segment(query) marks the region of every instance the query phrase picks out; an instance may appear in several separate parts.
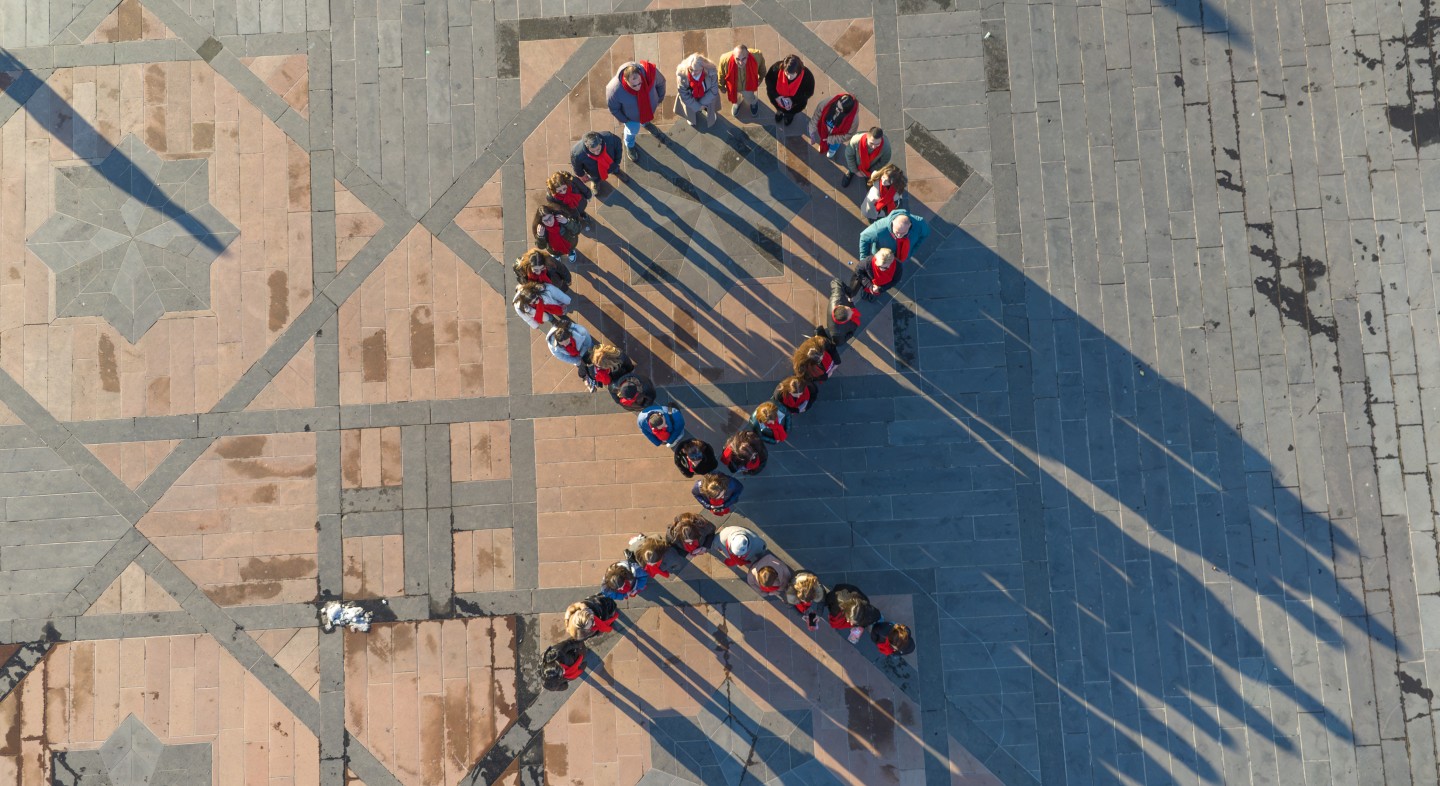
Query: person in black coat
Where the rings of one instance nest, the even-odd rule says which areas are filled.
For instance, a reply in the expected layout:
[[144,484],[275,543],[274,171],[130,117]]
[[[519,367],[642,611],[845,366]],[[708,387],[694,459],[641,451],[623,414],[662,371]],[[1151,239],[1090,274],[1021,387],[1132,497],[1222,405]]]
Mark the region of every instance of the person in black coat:
[[622,150],[622,139],[617,135],[608,131],[592,131],[585,134],[572,148],[570,157],[573,172],[584,181],[590,183],[605,182],[612,175],[624,178],[621,168]]
[[721,458],[728,470],[736,475],[756,475],[763,471],[768,459],[768,452],[763,439],[754,431],[748,428],[740,431],[730,437],[724,445]]
[[831,280],[829,310],[827,317],[816,328],[816,335],[825,337],[838,347],[844,345],[857,333],[861,326],[861,314],[854,304],[852,293],[844,283],[836,278]]
[[871,639],[883,655],[908,655],[914,652],[915,645],[910,628],[903,624],[893,623],[882,620],[871,627]]
[[617,404],[628,411],[637,412],[644,410],[653,404],[656,393],[653,384],[646,378],[637,373],[631,372],[611,382],[608,386],[608,390]]
[[793,375],[781,381],[777,386],[773,395],[772,400],[791,414],[803,413],[811,407],[818,398],[819,388],[815,382]]
[[848,584],[837,584],[825,595],[824,604],[831,627],[838,630],[849,629],[848,639],[852,643],[858,642],[865,629],[882,619],[878,609],[870,604],[868,597],[858,587]]
[[815,81],[813,73],[805,67],[798,56],[791,54],[772,64],[766,73],[765,80],[767,95],[776,113],[777,125],[790,125],[796,115],[805,109],[815,90]]
[[711,445],[701,439],[692,437],[677,444],[674,449],[674,461],[676,466],[686,478],[690,478],[711,473],[718,467],[718,461]]

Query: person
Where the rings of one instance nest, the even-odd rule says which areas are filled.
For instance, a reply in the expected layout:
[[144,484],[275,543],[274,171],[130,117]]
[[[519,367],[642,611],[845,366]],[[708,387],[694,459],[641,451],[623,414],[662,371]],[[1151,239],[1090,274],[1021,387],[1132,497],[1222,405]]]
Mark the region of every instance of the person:
[[794,574],[784,594],[785,602],[792,605],[806,622],[810,630],[816,630],[825,595],[829,592],[820,582],[817,575],[808,570],[798,570]]
[[629,554],[634,554],[634,559],[652,579],[669,578],[673,575],[664,562],[669,555],[670,544],[665,538],[640,534],[629,540]]
[[747,583],[763,596],[784,598],[784,592],[788,586],[793,572],[792,569],[772,554],[766,554],[752,564],[747,573]]
[[565,613],[565,630],[571,638],[582,640],[598,634],[611,632],[619,614],[619,609],[614,600],[601,594],[595,594],[583,600],[570,604]]
[[859,641],[866,628],[880,620],[880,611],[870,604],[868,597],[857,586],[839,583],[827,593],[824,599],[824,604],[831,627],[838,630],[849,628],[848,640],[853,644]]
[[655,446],[664,446],[673,450],[685,437],[685,421],[683,413],[673,406],[663,405],[653,405],[637,413],[637,425],[643,435]]
[[563,318],[554,322],[553,326],[547,334],[546,342],[552,355],[557,359],[573,366],[579,366],[585,354],[592,351],[594,342],[587,329],[575,322]]
[[552,284],[542,284],[538,282],[527,282],[518,285],[512,302],[515,312],[533,329],[538,329],[546,323],[564,317],[571,303],[571,298]]
[[622,142],[619,136],[609,131],[589,131],[572,147],[571,156],[572,171],[583,181],[597,184],[606,182],[611,174],[623,177],[620,164]]
[[928,223],[921,217],[913,216],[904,208],[894,210],[887,216],[879,219],[862,231],[859,241],[857,259],[863,262],[870,259],[880,248],[886,248],[894,252],[896,261],[902,263],[907,262],[931,232]]
[[809,135],[815,142],[819,151],[826,153],[827,157],[834,159],[849,138],[858,116],[858,102],[852,94],[841,93],[828,100],[811,119],[809,126]]
[[541,659],[541,683],[546,690],[561,691],[567,689],[569,682],[578,678],[582,675],[587,654],[587,648],[581,641],[571,638],[550,646],[543,653]]
[[718,462],[714,450],[708,442],[698,438],[690,438],[676,444],[674,451],[674,462],[684,477],[689,478],[710,473],[718,467]]
[[621,65],[606,87],[607,106],[612,115],[623,127],[622,141],[627,155],[632,161],[638,161],[639,152],[635,141],[641,126],[652,123],[666,93],[666,81],[653,62],[641,60],[627,62]]
[[593,231],[595,223],[586,210],[594,192],[580,179],[566,171],[556,171],[547,180],[547,202],[559,209],[566,211],[577,218],[585,229]]
[[582,361],[576,371],[586,384],[589,391],[593,392],[600,387],[607,387],[615,381],[631,373],[635,367],[633,362],[620,348],[610,344],[595,344],[588,356],[582,355]]
[[518,283],[537,282],[544,284],[552,284],[562,291],[567,293],[571,290],[572,278],[571,272],[565,264],[547,252],[533,247],[520,257],[512,267]]
[[746,428],[734,434],[726,442],[721,453],[721,460],[729,471],[737,475],[758,475],[764,468],[768,459],[768,452],[763,439],[754,430]]
[[914,653],[915,647],[910,628],[903,624],[886,622],[882,619],[871,627],[871,638],[881,653],[887,656],[897,655],[902,656]]
[[716,555],[729,567],[747,567],[757,561],[766,554],[765,542],[754,532],[742,526],[732,525],[720,529],[716,536]]
[[578,221],[564,209],[551,203],[539,205],[532,217],[531,231],[535,238],[535,246],[556,256],[565,256],[570,264],[576,263],[576,244],[580,233]]
[[861,207],[862,215],[868,220],[873,222],[890,214],[903,203],[904,194],[908,186],[908,179],[902,169],[893,164],[886,164],[870,174],[867,181],[869,189]]
[[694,53],[682,60],[676,69],[677,94],[674,106],[676,114],[685,118],[693,128],[701,115],[705,115],[707,127],[713,126],[717,119],[719,104],[719,85],[716,65],[701,54]]
[[790,417],[788,413],[784,411],[773,401],[766,401],[757,406],[748,421],[749,426],[753,429],[768,443],[775,444],[784,442],[788,437],[788,432]]
[[797,348],[792,357],[794,374],[804,380],[815,382],[822,382],[830,378],[840,363],[836,345],[824,336],[813,336],[805,341]]
[[777,125],[790,125],[793,121],[794,117],[805,109],[814,92],[815,86],[814,76],[803,64],[798,56],[791,54],[771,66],[766,73],[765,79],[768,98],[775,109]]
[[743,485],[737,479],[722,473],[710,473],[697,480],[692,488],[692,494],[702,506],[713,514],[719,516],[728,515],[739,500],[743,491]]
[[860,294],[865,298],[871,300],[885,291],[897,285],[902,277],[904,267],[896,261],[894,252],[888,248],[881,248],[857,268],[846,288],[847,294]]
[[721,59],[719,66],[719,82],[724,88],[727,100],[731,103],[731,115],[738,118],[741,102],[747,103],[752,118],[758,114],[759,101],[755,93],[767,73],[763,53],[758,50],[748,48],[745,44],[738,44],[733,50]]
[[861,326],[861,314],[854,304],[852,291],[837,278],[831,280],[828,318],[816,327],[816,335],[824,336],[838,346],[843,346],[857,333]]
[[795,375],[793,375],[781,381],[777,386],[771,399],[791,414],[800,414],[807,410],[818,398],[819,388],[817,384]]
[[716,529],[713,523],[699,514],[691,512],[685,512],[677,515],[667,531],[667,536],[672,546],[690,558],[707,553],[716,536]]
[[639,412],[653,404],[655,397],[655,389],[648,379],[636,373],[631,372],[624,375],[609,384],[608,389],[616,403],[628,411]]
[[848,188],[856,172],[868,179],[872,173],[885,166],[890,160],[892,152],[881,128],[872,127],[865,132],[856,134],[849,139],[844,146],[844,159],[847,169],[840,182],[840,188]]
[[610,566],[605,573],[602,584],[602,595],[616,601],[626,600],[639,594],[648,584],[649,576],[631,553],[627,552],[626,558]]

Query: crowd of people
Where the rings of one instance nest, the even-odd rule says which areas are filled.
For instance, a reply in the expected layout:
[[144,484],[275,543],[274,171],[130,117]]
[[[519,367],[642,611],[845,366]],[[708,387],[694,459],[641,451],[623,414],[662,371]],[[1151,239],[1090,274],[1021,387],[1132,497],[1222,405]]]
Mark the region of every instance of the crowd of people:
[[[589,131],[571,148],[571,172],[556,172],[547,179],[547,194],[532,218],[533,247],[516,261],[514,311],[531,329],[547,329],[546,344],[555,359],[573,366],[590,392],[605,388],[620,407],[636,413],[637,428],[653,445],[671,450],[679,473],[693,481],[692,493],[700,508],[716,519],[725,517],[739,504],[745,486],[740,478],[763,474],[771,447],[789,440],[793,417],[809,411],[820,398],[821,387],[841,363],[841,351],[860,329],[863,318],[855,300],[873,300],[898,284],[906,263],[930,234],[926,221],[905,209],[905,173],[891,162],[890,142],[878,126],[856,134],[858,101],[845,92],[828,99],[810,119],[807,132],[819,151],[843,165],[842,190],[860,174],[868,188],[859,208],[870,224],[860,233],[853,273],[831,280],[828,313],[792,353],[791,374],[778,383],[771,398],[755,407],[744,427],[726,439],[718,454],[710,442],[687,431],[685,414],[672,404],[657,404],[657,390],[620,347],[599,341],[571,316],[573,271],[580,233],[595,228],[586,208],[611,176],[626,180],[620,158],[640,163],[639,134],[653,119],[666,94],[666,79],[655,63],[639,60],[621,64],[606,88],[608,107],[623,132]],[[640,595],[654,581],[671,578],[686,561],[710,554],[744,573],[751,589],[791,606],[813,632],[822,620],[857,644],[866,633],[882,655],[902,657],[915,649],[909,626],[887,620],[858,586],[840,583],[828,588],[815,573],[784,564],[752,529],[737,525],[721,526],[701,512],[681,512],[663,535],[636,534],[619,560],[604,571],[599,592],[567,607],[564,619],[567,638],[544,650],[541,679],[548,689],[561,690],[583,672],[587,639],[613,631],[619,616],[618,602]],[[677,66],[674,112],[694,126],[714,126],[724,97],[734,118],[744,109],[758,121],[762,84],[778,131],[804,112],[815,92],[816,77],[792,54],[767,67],[763,53],[740,44],[723,56],[718,65],[700,53],[688,54]]]

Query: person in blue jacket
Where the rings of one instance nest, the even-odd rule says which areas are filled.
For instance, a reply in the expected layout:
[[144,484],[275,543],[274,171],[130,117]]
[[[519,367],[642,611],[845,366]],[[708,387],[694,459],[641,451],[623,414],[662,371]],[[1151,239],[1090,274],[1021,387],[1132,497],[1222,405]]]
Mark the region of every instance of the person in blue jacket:
[[601,594],[608,598],[618,601],[626,600],[635,596],[645,589],[649,580],[648,574],[628,550],[625,559],[610,566],[604,575]]
[[735,478],[722,473],[712,473],[704,476],[696,481],[692,488],[692,494],[701,505],[713,514],[719,516],[727,515],[738,502],[743,491],[743,484]]
[[868,226],[860,235],[858,261],[866,266],[878,250],[884,248],[893,251],[896,263],[903,263],[910,259],[929,235],[930,229],[927,222],[919,216],[914,216],[904,209],[897,209]]
[[637,425],[642,434],[654,445],[667,447],[672,449],[685,438],[685,420],[683,414],[673,406],[654,405],[641,410],[637,415]]

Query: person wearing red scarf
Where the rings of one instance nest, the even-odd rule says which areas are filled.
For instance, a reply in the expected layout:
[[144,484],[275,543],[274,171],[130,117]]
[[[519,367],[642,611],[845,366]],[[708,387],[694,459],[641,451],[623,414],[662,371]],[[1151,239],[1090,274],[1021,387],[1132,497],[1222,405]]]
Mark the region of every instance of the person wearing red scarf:
[[652,405],[655,399],[655,389],[652,383],[644,377],[635,373],[627,373],[614,380],[608,385],[608,389],[614,401],[624,409],[633,412],[639,412]]
[[757,406],[748,421],[749,427],[753,429],[767,442],[773,444],[785,442],[788,438],[788,430],[791,416],[772,401],[766,401]]
[[823,382],[831,376],[840,362],[836,345],[824,336],[815,336],[808,339],[798,347],[792,357],[792,363],[794,374],[802,379],[815,382]]
[[674,451],[674,463],[684,477],[692,478],[698,475],[705,475],[715,470],[719,464],[712,446],[707,442],[698,438],[689,438],[676,444]]
[[775,110],[777,125],[791,125],[795,116],[805,109],[814,92],[815,86],[814,76],[803,64],[798,56],[788,55],[768,69],[765,79],[768,97]]
[[893,251],[897,263],[906,263],[928,237],[930,229],[927,221],[903,208],[897,208],[888,215],[876,221],[860,233],[856,259],[862,262],[871,259],[881,248]]
[[582,181],[568,172],[556,171],[547,180],[547,204],[558,211],[562,211],[577,218],[585,229],[593,232],[594,224],[593,219],[588,215],[587,208],[594,192]]
[[558,320],[547,334],[546,341],[552,356],[565,363],[578,367],[587,353],[591,352],[594,342],[588,331],[581,325],[567,319]]
[[633,361],[618,346],[602,343],[595,346],[588,356],[583,356],[579,372],[580,377],[584,380],[590,393],[601,387],[608,387],[632,372],[635,367]]
[[844,583],[835,585],[825,596],[824,604],[831,627],[838,630],[849,629],[848,639],[852,643],[858,642],[865,629],[882,618],[878,609],[870,604],[868,597],[856,586]]
[[717,119],[719,107],[719,85],[716,65],[700,54],[694,53],[682,60],[676,69],[677,92],[674,108],[675,113],[685,118],[693,128],[702,114],[707,118],[707,127],[713,126]]
[[519,284],[530,282],[553,285],[567,294],[571,289],[572,277],[568,267],[562,262],[544,251],[532,248],[518,259],[512,269]]
[[605,182],[612,174],[623,179],[625,177],[620,168],[622,142],[620,137],[608,131],[589,131],[572,147],[570,159],[572,172],[583,181],[597,184]]
[[743,491],[743,484],[738,480],[722,473],[711,473],[697,480],[692,488],[692,496],[707,510],[717,516],[727,515],[738,502]]
[[566,633],[572,638],[582,641],[598,634],[611,632],[619,614],[618,606],[613,600],[602,595],[596,594],[571,604],[566,609],[564,620]]
[[579,221],[563,209],[548,203],[538,207],[532,219],[532,232],[535,238],[536,247],[558,256],[565,256],[572,265],[576,260],[576,246],[579,234]]
[[767,554],[752,564],[747,572],[747,583],[761,595],[782,597],[791,580],[794,571],[772,554]]
[[833,97],[811,118],[809,132],[819,151],[826,153],[827,157],[834,159],[848,139],[858,117],[858,103],[853,95],[843,93]]
[[729,53],[722,58],[719,65],[719,79],[728,100],[732,105],[731,116],[738,117],[741,103],[747,103],[752,118],[758,113],[759,101],[755,94],[767,70],[762,51],[748,48],[745,44],[739,44]]
[[625,559],[612,565],[607,569],[603,578],[601,594],[615,601],[624,601],[637,595],[648,586],[649,575],[638,562],[633,558],[633,554],[627,551]]
[[721,460],[728,470],[737,475],[758,475],[764,468],[768,459],[768,451],[762,438],[753,430],[747,428],[740,431],[730,437],[725,444],[721,456]]
[[638,160],[639,152],[636,146],[636,138],[642,125],[652,123],[664,97],[666,86],[664,77],[652,62],[641,60],[622,64],[606,88],[607,106],[614,118],[623,125],[623,142],[627,155],[633,160]]
[[862,214],[867,220],[874,221],[884,217],[900,207],[905,192],[908,186],[908,179],[903,171],[895,164],[887,164],[872,172],[867,182],[868,190],[861,207]]
[[837,278],[831,280],[828,319],[824,319],[816,328],[815,335],[825,336],[838,346],[846,345],[861,327],[861,314],[854,304],[852,291]]
[[871,627],[871,639],[876,645],[881,654],[888,656],[896,655],[901,656],[908,655],[914,652],[915,644],[909,627],[903,624],[892,623],[882,620]]
[[585,661],[587,656],[587,648],[581,641],[572,638],[564,640],[547,648],[541,656],[542,685],[549,690],[562,691],[566,689],[569,682],[579,678],[583,674]]
[[670,544],[666,538],[655,536],[637,535],[629,541],[629,549],[626,556],[633,555],[634,561],[638,562],[649,577],[653,579],[662,578],[670,578],[673,574],[665,567],[666,559],[670,551]]
[[571,302],[571,298],[552,284],[542,284],[535,281],[517,285],[516,292],[511,304],[519,317],[532,329],[539,329],[548,321],[554,321],[564,316]]
[[811,407],[818,398],[819,388],[815,383],[793,375],[781,381],[777,386],[772,397],[773,401],[792,414],[801,414]]
[[816,630],[818,626],[818,618],[823,606],[823,600],[828,591],[820,582],[817,575],[808,570],[796,570],[784,592],[785,602],[795,607],[798,613],[805,619],[810,630]]
[[844,144],[844,158],[847,170],[840,183],[842,188],[848,187],[857,173],[868,181],[871,174],[889,163],[891,156],[890,142],[884,137],[883,129],[872,127],[865,132],[856,134]]

